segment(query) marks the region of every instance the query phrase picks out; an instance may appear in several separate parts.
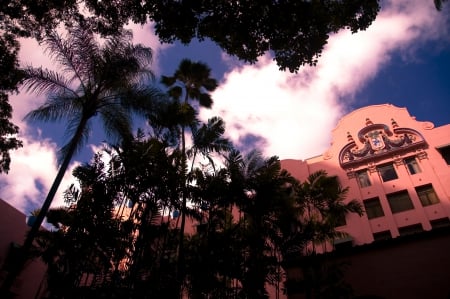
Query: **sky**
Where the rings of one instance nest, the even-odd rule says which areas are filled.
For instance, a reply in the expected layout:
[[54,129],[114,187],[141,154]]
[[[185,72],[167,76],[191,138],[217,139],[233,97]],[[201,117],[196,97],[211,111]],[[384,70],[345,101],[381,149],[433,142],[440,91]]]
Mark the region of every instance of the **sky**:
[[[407,107],[408,111],[420,121],[430,121],[439,126],[450,123],[450,8],[448,3],[441,12],[436,11],[432,0],[385,0],[376,21],[366,30],[353,34],[344,29],[331,36],[316,67],[303,66],[297,74],[280,71],[269,54],[260,58],[258,62],[252,65],[244,63],[224,53],[211,42],[192,42],[189,46],[161,44],[154,35],[151,24],[144,26],[130,25],[134,32],[135,42],[152,47],[154,54],[153,70],[157,76],[172,75],[183,57],[203,62],[211,67],[213,76],[219,81],[219,87],[212,95],[214,102],[212,109],[202,109],[199,114],[202,120],[215,116],[221,116],[226,123],[226,135],[241,150],[259,149],[266,157],[275,155],[282,159],[303,159],[322,154],[330,145],[331,133],[339,119],[355,109],[369,105],[389,103],[399,107]],[[13,122],[21,127],[19,138],[25,143],[22,149],[12,152],[12,162],[9,174],[0,174],[0,197],[26,214],[41,205],[57,172],[56,153],[63,141],[64,122],[51,125],[40,123],[29,123],[23,120],[26,113],[42,104],[45,98],[22,92],[10,98],[13,109]],[[99,132],[94,132],[82,152],[75,156],[53,202],[53,206],[63,205],[62,193],[74,180],[70,172],[75,166],[89,161],[105,139]],[[21,63],[35,66],[54,67],[40,47],[32,40],[23,40],[20,55]]]

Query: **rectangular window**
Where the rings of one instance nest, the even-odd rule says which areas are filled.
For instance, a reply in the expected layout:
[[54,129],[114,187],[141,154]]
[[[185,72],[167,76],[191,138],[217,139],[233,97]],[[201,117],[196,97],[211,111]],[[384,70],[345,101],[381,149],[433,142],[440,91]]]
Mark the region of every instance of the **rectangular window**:
[[391,209],[392,213],[397,213],[408,210],[414,209],[414,207],[409,195],[407,191],[405,190],[403,191],[397,192],[389,194],[386,195]]
[[386,164],[377,167],[377,171],[378,171],[381,177],[383,182],[385,182],[393,180],[398,178],[398,177],[393,164]]
[[388,240],[392,238],[392,236],[390,230],[385,230],[387,231],[376,232],[378,233],[373,233],[374,241],[379,241]]
[[417,187],[415,188],[418,196],[421,202],[422,206],[426,206],[436,204],[440,202],[431,184],[428,184],[423,186]]
[[371,186],[371,184],[367,170],[362,170],[357,172],[356,171],[356,175],[358,182],[358,183],[361,188]]
[[438,219],[432,220],[431,219],[430,223],[432,227],[432,229],[440,228],[445,227],[449,227],[450,225],[450,221],[448,217]]
[[421,224],[419,223],[417,224],[415,224],[399,228],[399,232],[400,236],[404,236],[413,234],[423,232],[423,228]]
[[417,161],[415,158],[416,157],[405,158],[404,162],[408,170],[411,175],[416,174],[421,172],[421,170]]
[[368,219],[379,218],[377,217],[382,217],[384,216],[384,212],[381,206],[380,201],[378,197],[369,199],[363,201],[365,209],[366,214],[368,218]]
[[442,157],[445,161],[447,165],[450,165],[450,145],[443,147],[437,149],[440,153]]

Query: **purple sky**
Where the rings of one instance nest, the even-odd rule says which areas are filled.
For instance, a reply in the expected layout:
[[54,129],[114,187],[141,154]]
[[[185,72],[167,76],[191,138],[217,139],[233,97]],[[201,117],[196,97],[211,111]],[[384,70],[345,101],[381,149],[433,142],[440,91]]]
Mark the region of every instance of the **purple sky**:
[[[449,4],[440,12],[435,11],[432,0],[397,0],[383,2],[381,11],[376,20],[368,30],[353,35],[344,30],[332,36],[316,67],[304,67],[296,74],[280,72],[269,55],[263,57],[254,65],[244,64],[222,53],[219,48],[210,43],[194,43],[188,47],[177,45],[161,45],[152,33],[151,26],[133,26],[136,41],[151,46],[155,52],[153,68],[158,76],[172,74],[183,57],[205,62],[212,68],[213,74],[220,82],[220,87],[213,93],[214,105],[211,110],[202,110],[200,114],[203,119],[213,116],[220,116],[226,121],[228,137],[241,149],[258,148],[266,155],[276,155],[282,158],[303,159],[324,153],[330,143],[330,132],[342,116],[355,109],[367,105],[387,103],[406,108],[419,120],[432,122],[437,126],[450,123],[450,80],[450,16]],[[11,170],[8,175],[0,174],[0,197],[26,213],[40,205],[56,173],[55,152],[60,145],[65,123],[47,125],[36,123],[30,124],[23,121],[23,116],[45,99],[22,93],[11,100],[14,110],[14,122],[22,127],[20,137],[25,143],[21,150],[13,152]],[[54,67],[33,41],[22,41],[21,62],[38,66]],[[104,137],[96,132],[83,152],[76,156],[72,165],[89,161],[94,150],[99,147]],[[59,190],[59,195],[73,181],[69,171]],[[54,205],[62,205],[61,195],[55,199]]]

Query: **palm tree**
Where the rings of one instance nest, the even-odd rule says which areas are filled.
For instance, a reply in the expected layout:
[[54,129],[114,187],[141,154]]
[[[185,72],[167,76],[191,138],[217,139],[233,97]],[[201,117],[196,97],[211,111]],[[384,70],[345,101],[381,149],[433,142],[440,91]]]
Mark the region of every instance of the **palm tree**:
[[[110,280],[112,269],[117,262],[124,259],[126,255],[124,248],[125,233],[120,228],[121,221],[113,217],[115,201],[118,196],[118,191],[113,182],[106,172],[106,167],[101,160],[101,156],[97,154],[91,163],[79,166],[74,170],[73,174],[79,181],[81,188],[77,188],[72,185],[64,194],[65,200],[70,208],[58,209],[53,209],[48,212],[49,221],[59,230],[53,232],[41,231],[37,242],[43,251],[42,256],[44,260],[48,265],[48,279],[49,291],[65,298],[83,289],[87,290],[89,285],[84,281],[82,281],[82,277],[91,277],[90,283],[97,287],[106,284],[110,287],[114,286]],[[42,244],[46,237],[50,239]]]
[[211,158],[211,153],[219,153],[228,152],[232,150],[232,145],[228,139],[223,137],[225,130],[225,123],[221,118],[216,116],[208,119],[206,124],[202,124],[199,126],[195,126],[191,127],[192,133],[192,147],[187,151],[187,155],[191,158],[191,172],[193,169],[196,158],[199,153],[204,157],[208,159],[214,170],[215,170],[215,163],[212,157]]
[[96,40],[93,32],[89,29],[82,26],[77,26],[69,29],[69,34],[64,38],[54,31],[43,40],[53,59],[61,66],[61,73],[45,69],[29,67],[25,69],[26,77],[24,84],[28,91],[47,95],[47,100],[43,105],[29,113],[26,118],[30,120],[57,121],[67,118],[69,141],[60,149],[59,158],[60,165],[58,173],[43,205],[40,214],[27,239],[28,243],[32,242],[33,234],[40,226],[72,157],[86,142],[90,132],[92,119],[96,116],[100,117],[107,135],[119,139],[130,139],[132,135],[132,113],[137,113],[143,115],[152,107],[152,103],[158,94],[156,89],[148,87],[148,79],[152,78],[152,72],[148,69],[152,56],[152,49],[139,45],[132,45],[131,40],[132,36],[131,32],[122,30],[117,34],[107,38],[103,44]]
[[299,185],[297,191],[297,203],[303,212],[302,217],[304,221],[317,225],[318,229],[311,243],[314,252],[316,243],[322,243],[326,241],[332,241],[343,234],[335,230],[341,220],[349,213],[355,213],[362,216],[363,212],[362,205],[357,200],[352,200],[345,202],[349,188],[343,188],[339,182],[337,176],[329,176],[324,170],[320,170],[309,175],[306,181]]
[[187,202],[187,157],[185,133],[187,127],[195,126],[197,121],[195,110],[189,103],[189,101],[196,101],[200,107],[210,108],[213,102],[210,93],[216,89],[218,85],[216,80],[210,77],[211,73],[210,69],[206,64],[199,62],[193,62],[188,59],[183,59],[173,76],[162,76],[162,83],[169,88],[169,94],[178,104],[178,112],[182,121],[180,124],[181,130],[180,129],[181,144],[179,145],[182,157],[181,163],[183,178],[185,182],[185,186],[182,193],[181,214],[180,235],[178,247],[178,272],[180,285],[183,275],[183,242],[186,218]]
[[[328,264],[325,258],[317,256],[316,245],[331,242],[346,234],[335,229],[340,225],[340,221],[349,213],[363,214],[362,204],[355,200],[346,201],[348,187],[343,188],[339,182],[337,176],[329,176],[325,171],[321,170],[309,175],[305,182],[293,184],[295,195],[295,213],[297,218],[290,218],[291,223],[286,223],[285,235],[282,239],[283,259],[287,262],[293,258],[301,258],[302,264],[303,282],[296,281],[297,286],[303,285],[306,298],[328,298],[324,292],[332,288],[336,297],[337,292],[342,292],[341,298],[347,298],[351,289],[342,279],[342,265]],[[288,278],[287,285],[288,290],[291,282]]]
[[281,169],[280,162],[276,156],[265,158],[257,151],[253,151],[243,157],[236,150],[228,155],[226,164],[230,174],[230,196],[243,214],[239,221],[239,227],[236,238],[241,240],[241,279],[242,289],[239,294],[245,298],[268,298],[266,283],[277,284],[279,275],[275,274],[279,272],[278,259],[274,247],[276,238],[279,234],[278,221],[285,211],[291,211],[293,203],[290,192],[290,183],[293,179],[287,172]]
[[23,246],[23,251],[27,252],[31,246],[36,234],[40,227],[69,164],[73,156],[86,142],[90,132],[92,118],[99,116],[103,124],[107,136],[125,140],[132,138],[132,113],[137,113],[143,115],[152,107],[152,102],[158,97],[157,89],[148,87],[149,81],[153,76],[149,66],[151,62],[152,52],[150,48],[139,45],[133,45],[131,41],[132,35],[130,31],[121,30],[116,34],[108,37],[102,42],[97,40],[91,30],[80,25],[69,28],[67,36],[62,36],[55,32],[48,34],[43,41],[52,58],[60,67],[60,72],[41,68],[26,67],[24,85],[29,90],[39,95],[47,95],[47,100],[43,105],[32,111],[25,117],[30,120],[57,121],[68,118],[67,133],[69,141],[59,151],[59,169],[55,179],[41,208],[41,212],[32,228],[28,234]]

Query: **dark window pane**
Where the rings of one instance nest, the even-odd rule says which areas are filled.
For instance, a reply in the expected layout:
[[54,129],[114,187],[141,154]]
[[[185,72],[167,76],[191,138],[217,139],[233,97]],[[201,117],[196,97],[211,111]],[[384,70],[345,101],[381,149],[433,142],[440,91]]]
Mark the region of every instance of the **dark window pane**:
[[387,199],[389,203],[392,213],[396,213],[412,209],[414,209],[413,203],[412,202],[407,191],[405,190],[406,191],[402,191],[390,194],[387,194]]
[[397,174],[394,168],[393,164],[388,164],[386,165],[378,166],[377,169],[381,177],[383,182],[385,182],[396,179],[398,178]]
[[384,216],[384,213],[380,203],[380,201],[378,197],[370,199],[368,199],[363,201],[365,209],[366,214],[369,220],[370,219],[371,219]]
[[450,165],[450,146],[444,146],[446,147],[438,148],[438,150],[445,161],[447,165]]
[[399,230],[400,236],[404,236],[413,234],[423,232],[423,228],[421,224],[419,223],[417,224],[415,224],[399,228]]
[[421,172],[421,170],[417,161],[414,157],[412,157],[404,160],[405,164],[406,165],[408,170],[411,175],[416,174]]
[[376,232],[378,233],[373,233],[374,241],[379,241],[391,239],[392,237],[390,230],[385,230],[387,231]]
[[361,188],[371,186],[371,184],[367,170],[361,170],[363,171],[358,171],[356,174],[357,180],[358,178],[358,183]]
[[444,227],[449,227],[450,225],[450,219],[447,217],[443,218],[437,219],[434,220],[431,220],[430,223],[433,229]]
[[435,204],[439,203],[439,199],[436,194],[431,184],[426,185],[422,186],[416,188],[416,191],[421,202],[422,206],[426,206]]

